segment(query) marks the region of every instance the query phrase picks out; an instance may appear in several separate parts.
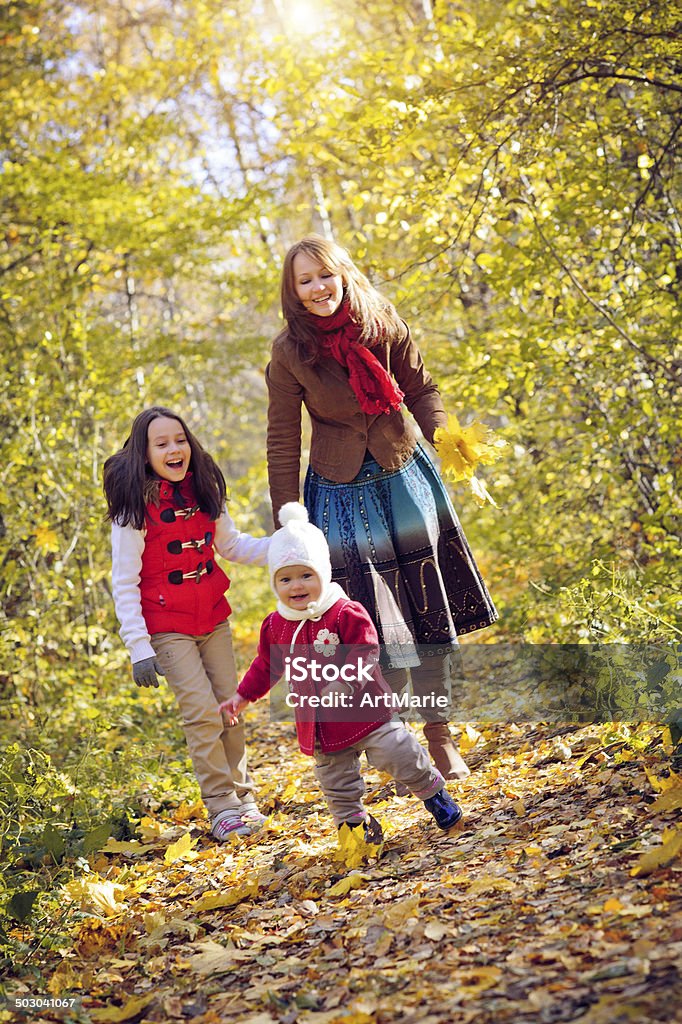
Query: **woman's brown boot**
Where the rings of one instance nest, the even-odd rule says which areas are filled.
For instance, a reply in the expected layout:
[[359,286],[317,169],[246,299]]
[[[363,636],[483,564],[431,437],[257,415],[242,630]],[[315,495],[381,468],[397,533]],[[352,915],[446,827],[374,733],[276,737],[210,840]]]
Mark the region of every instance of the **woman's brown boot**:
[[462,780],[470,776],[470,771],[456,747],[450,734],[447,723],[424,723],[423,732],[427,741],[429,753],[436,767],[447,780],[457,779]]

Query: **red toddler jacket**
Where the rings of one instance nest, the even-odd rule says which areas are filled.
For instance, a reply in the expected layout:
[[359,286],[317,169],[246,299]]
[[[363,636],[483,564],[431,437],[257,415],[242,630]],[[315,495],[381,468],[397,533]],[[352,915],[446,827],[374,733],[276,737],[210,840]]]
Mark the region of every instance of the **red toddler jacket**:
[[[285,673],[285,657],[301,655],[315,660],[321,665],[348,663],[348,648],[360,648],[365,662],[369,653],[378,656],[378,637],[375,627],[363,605],[342,597],[317,620],[292,621],[285,619],[277,612],[271,613],[262,624],[257,655],[238,687],[238,692],[245,700],[254,701],[265,695]],[[357,712],[348,710],[336,713],[331,709],[315,709],[305,703],[294,708],[299,747],[304,754],[313,755],[316,743],[322,752],[331,752],[343,749],[357,742],[391,719],[390,701],[392,693],[376,666],[371,679],[353,693],[353,708],[358,708],[356,721],[349,720]],[[304,682],[290,683],[290,691],[300,697],[319,696],[327,683],[307,677]],[[296,632],[295,646],[291,646]],[[365,706],[360,705],[366,696]]]
[[140,579],[140,589],[142,613],[149,633],[174,632],[197,636],[210,633],[229,616],[231,609],[224,595],[231,581],[216,563],[213,546],[215,522],[198,508],[191,475],[189,472],[179,486],[182,508],[173,499],[173,485],[164,479],[159,486],[159,506],[152,503],[147,504],[146,532]]

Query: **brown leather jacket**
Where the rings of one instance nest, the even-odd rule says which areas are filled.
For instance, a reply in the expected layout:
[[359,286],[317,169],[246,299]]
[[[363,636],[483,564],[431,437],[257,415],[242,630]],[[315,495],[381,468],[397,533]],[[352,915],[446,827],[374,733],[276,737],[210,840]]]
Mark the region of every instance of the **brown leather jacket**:
[[[273,514],[278,527],[277,513],[285,502],[300,500],[301,404],[307,408],[312,424],[310,463],[314,471],[336,482],[349,482],[357,475],[367,450],[384,469],[398,470],[414,451],[417,439],[413,427],[401,409],[387,414],[367,415],[361,409],[349,383],[347,370],[330,356],[323,356],[313,365],[307,365],[298,358],[295,342],[281,335],[273,344],[271,361],[265,371],[269,392],[267,444],[268,471]],[[406,324],[404,336],[373,346],[372,350],[383,366],[391,372],[405,395],[404,404],[413,415],[427,440],[432,443],[435,428],[447,425],[447,417],[437,388],[425,367]]]

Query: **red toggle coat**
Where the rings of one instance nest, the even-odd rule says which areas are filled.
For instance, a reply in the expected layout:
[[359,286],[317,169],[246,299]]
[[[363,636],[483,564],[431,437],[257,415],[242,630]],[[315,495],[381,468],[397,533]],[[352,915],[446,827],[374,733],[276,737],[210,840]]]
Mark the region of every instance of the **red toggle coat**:
[[[185,519],[173,498],[173,486],[167,481],[161,481],[159,489],[159,505],[147,504],[146,532],[140,581],[142,611],[149,633],[174,632],[192,635],[208,634],[227,618],[231,610],[224,594],[231,584],[226,574],[216,563],[214,548],[215,523],[205,512],[197,511]],[[180,486],[184,509],[190,509],[197,505],[191,477],[188,473]],[[168,578],[172,572],[193,573],[206,569],[210,564],[212,569],[196,578],[183,579],[181,583],[172,584]],[[168,551],[168,542],[177,541],[197,541],[197,547],[183,547],[180,553],[174,554]],[[160,517],[165,510],[175,511],[174,522],[166,522]],[[205,537],[210,532],[210,541],[206,544]]]

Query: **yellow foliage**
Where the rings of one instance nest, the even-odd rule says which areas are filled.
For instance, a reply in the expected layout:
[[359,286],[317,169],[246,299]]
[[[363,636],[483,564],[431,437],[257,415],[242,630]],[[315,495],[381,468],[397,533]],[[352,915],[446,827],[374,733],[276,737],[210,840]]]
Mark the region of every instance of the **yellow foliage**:
[[652,806],[653,811],[675,810],[682,807],[682,783],[678,782],[673,788],[667,788],[657,799]]
[[495,986],[502,976],[502,970],[496,967],[481,967],[457,972],[455,976],[455,983],[457,988],[462,992],[468,996],[474,996],[483,991]]
[[493,431],[483,423],[476,421],[463,428],[456,415],[449,415],[448,420],[448,428],[437,427],[434,436],[434,444],[442,462],[442,471],[456,481],[472,478],[478,465],[491,465],[499,459],[502,448],[506,446],[507,442],[496,437]]
[[655,791],[662,793],[675,789],[682,785],[682,777],[671,771],[668,776],[658,776],[653,772],[649,770],[645,766],[644,770],[650,783]]
[[193,912],[199,912],[211,910],[222,907],[234,906],[243,901],[257,895],[259,888],[259,879],[246,882],[242,885],[231,888],[224,892],[210,892],[205,894],[192,905]]
[[467,895],[475,895],[486,892],[493,891],[514,891],[516,887],[515,883],[507,877],[484,876],[474,880],[469,883],[469,887],[467,891]]
[[56,997],[60,997],[66,992],[83,987],[81,972],[77,971],[72,963],[68,961],[64,961],[59,966],[50,979],[47,984],[47,991],[52,995]]
[[196,845],[197,839],[191,837],[190,833],[186,831],[177,842],[171,844],[166,850],[164,856],[165,863],[171,863],[177,860],[195,860],[199,855],[192,848]]
[[125,908],[125,904],[121,902],[124,887],[116,883],[103,879],[98,874],[84,878],[79,878],[67,884],[64,888],[71,898],[80,902],[82,909],[93,911],[110,917],[120,914]]
[[360,1010],[335,1016],[328,1024],[375,1024],[376,1020],[376,1016]]
[[366,842],[364,829],[361,824],[351,829],[345,822],[339,830],[338,837],[339,843],[336,856],[350,869],[357,868],[369,858],[376,858],[380,856],[384,847],[383,841],[380,845]]
[[167,829],[162,823],[149,817],[143,817],[140,822],[139,829],[143,842],[151,842],[160,838]]
[[74,939],[74,947],[80,956],[85,958],[100,957],[105,953],[110,953],[119,947],[129,933],[132,924],[127,920],[113,922],[109,920],[104,921],[99,918],[91,917],[81,922]]
[[227,973],[233,969],[235,961],[248,960],[253,956],[249,951],[226,947],[212,940],[205,940],[193,947],[198,951],[187,960],[191,970],[203,975]]
[[100,853],[119,854],[130,856],[141,855],[155,848],[156,844],[143,844],[136,840],[128,841],[122,841],[116,840],[110,837],[106,844],[101,848]]
[[45,523],[36,528],[34,533],[36,545],[43,553],[57,553],[59,550],[59,541],[56,532]]
[[476,476],[472,476],[469,482],[471,493],[478,506],[482,507],[488,502],[496,508],[500,508],[488,490],[486,484]]
[[353,889],[363,888],[370,877],[356,872],[352,872],[342,879],[327,891],[327,895],[332,896],[343,896]]
[[467,723],[463,729],[459,739],[459,748],[461,753],[465,754],[478,744],[483,738],[480,732]]
[[386,912],[384,916],[384,925],[392,929],[399,929],[403,927],[406,921],[410,918],[418,916],[419,912],[419,907],[421,900],[419,896],[413,896],[392,905]]
[[442,473],[456,481],[467,480],[474,499],[481,508],[488,502],[495,507],[499,507],[488,490],[486,484],[474,474],[478,465],[491,465],[500,458],[502,448],[506,446],[507,442],[497,437],[491,429],[478,420],[462,428],[456,415],[449,415],[448,420],[448,428],[437,427],[434,436],[434,445],[441,459]]
[[292,778],[289,782],[282,794],[281,799],[284,803],[294,799],[298,795],[298,791],[300,787],[301,780],[297,778]]
[[105,1007],[89,1011],[92,1020],[100,1024],[116,1024],[136,1018],[141,1012],[156,996],[156,991],[139,996],[135,996],[128,1000],[120,1007]]
[[204,807],[202,801],[197,801],[191,804],[183,800],[179,807],[175,810],[173,816],[176,821],[184,823],[191,820],[200,820],[205,817]]
[[644,853],[630,873],[632,876],[643,877],[651,874],[660,867],[664,866],[676,859],[682,850],[682,829],[674,828],[663,833],[663,844],[656,847]]

